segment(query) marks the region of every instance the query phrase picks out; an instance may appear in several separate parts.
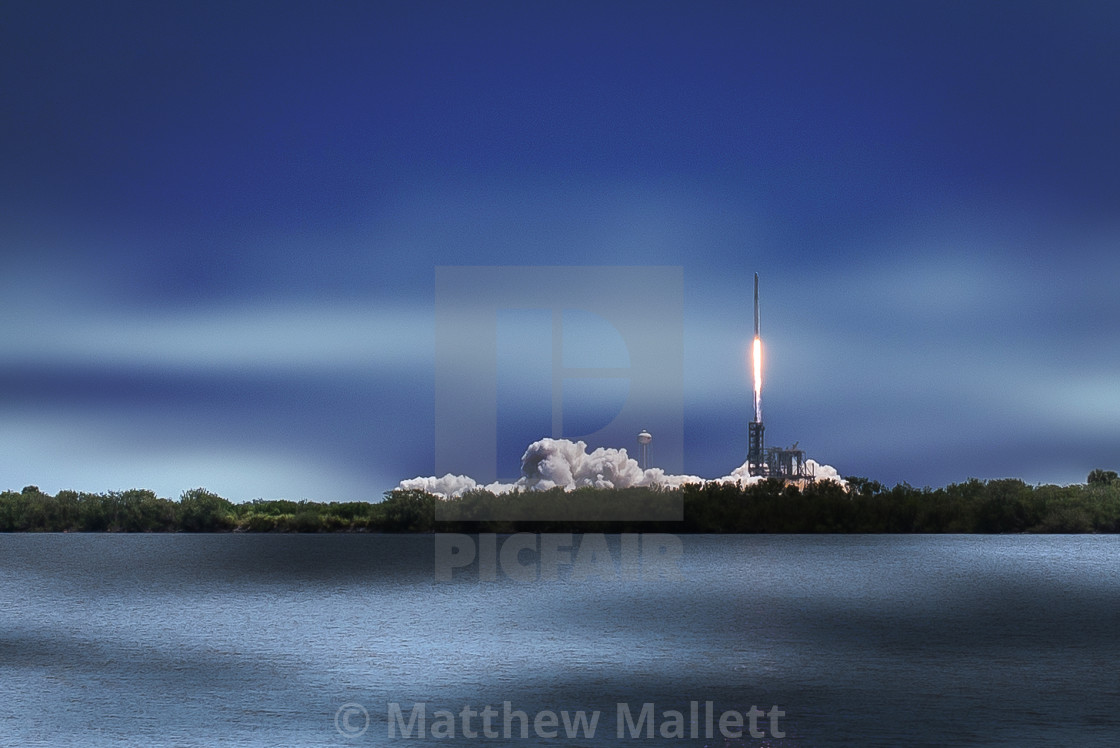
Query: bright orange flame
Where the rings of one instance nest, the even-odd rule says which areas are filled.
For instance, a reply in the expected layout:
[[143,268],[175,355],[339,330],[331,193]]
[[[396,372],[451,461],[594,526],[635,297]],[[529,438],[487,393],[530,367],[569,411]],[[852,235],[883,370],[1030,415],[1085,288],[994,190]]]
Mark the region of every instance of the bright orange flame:
[[761,422],[761,389],[762,385],[761,366],[761,342],[760,338],[756,336],[753,342],[753,364],[754,386],[754,396],[755,418],[756,422]]

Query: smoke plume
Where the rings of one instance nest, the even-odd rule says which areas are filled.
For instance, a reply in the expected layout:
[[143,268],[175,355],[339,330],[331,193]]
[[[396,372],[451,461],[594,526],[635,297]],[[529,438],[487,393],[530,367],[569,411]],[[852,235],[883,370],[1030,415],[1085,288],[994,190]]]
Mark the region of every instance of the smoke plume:
[[[647,486],[678,488],[685,484],[702,484],[708,482],[733,483],[745,486],[761,481],[761,477],[749,475],[747,462],[724,476],[710,480],[690,475],[672,475],[659,468],[642,469],[636,460],[629,456],[626,449],[597,448],[589,453],[584,441],[546,438],[531,443],[521,458],[521,478],[515,482],[482,484],[467,476],[447,474],[442,477],[419,477],[402,481],[397,488],[409,490],[420,490],[447,497],[454,497],[475,489],[483,489],[496,494],[530,490],[546,490],[556,487],[573,490],[584,487],[607,488],[623,488]],[[845,484],[833,467],[806,460],[818,480],[831,480]]]

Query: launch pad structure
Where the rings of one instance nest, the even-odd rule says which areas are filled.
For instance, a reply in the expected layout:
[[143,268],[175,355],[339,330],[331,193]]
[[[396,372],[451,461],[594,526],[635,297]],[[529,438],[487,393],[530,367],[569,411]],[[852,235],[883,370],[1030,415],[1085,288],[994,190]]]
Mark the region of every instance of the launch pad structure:
[[761,422],[753,421],[748,424],[748,472],[752,476],[798,481],[811,481],[815,479],[813,467],[807,463],[804,450],[799,449],[796,441],[790,448],[774,447],[764,448],[764,426]]
[[799,449],[797,441],[789,448],[774,447],[766,448],[764,437],[765,428],[761,416],[761,348],[758,277],[756,272],[754,291],[754,341],[753,346],[754,368],[754,418],[748,425],[748,472],[752,476],[794,481],[813,481],[815,477],[812,466],[805,461],[804,450]]

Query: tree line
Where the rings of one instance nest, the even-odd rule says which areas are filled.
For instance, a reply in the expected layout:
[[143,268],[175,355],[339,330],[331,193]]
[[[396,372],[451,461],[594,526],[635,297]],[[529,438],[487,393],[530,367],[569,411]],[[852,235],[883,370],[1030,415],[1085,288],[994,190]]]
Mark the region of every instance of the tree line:
[[[1086,484],[1031,486],[1018,479],[970,480],[940,488],[916,488],[904,483],[888,488],[876,481],[857,477],[848,478],[848,489],[827,480],[802,486],[769,479],[746,487],[730,484],[689,485],[675,491],[652,488],[560,490],[496,495],[480,489],[449,500],[416,490],[390,490],[380,502],[325,502],[268,500],[234,503],[202,488],[184,492],[178,500],[162,498],[147,490],[101,493],[62,491],[53,496],[33,487],[0,493],[0,532],[509,532],[524,531],[549,532],[852,533],[1120,533],[1120,479],[1114,471],[1094,470]],[[664,508],[676,508],[667,519]]]

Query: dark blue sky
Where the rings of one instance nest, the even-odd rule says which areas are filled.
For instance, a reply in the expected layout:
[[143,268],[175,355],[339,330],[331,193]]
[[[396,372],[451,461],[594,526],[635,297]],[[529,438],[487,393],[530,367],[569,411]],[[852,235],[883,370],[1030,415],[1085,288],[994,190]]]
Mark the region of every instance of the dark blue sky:
[[[774,444],[799,440],[810,456],[850,474],[919,485],[1008,476],[1039,482],[1082,481],[1090,468],[1120,468],[1120,50],[1120,11],[1111,3],[1003,2],[650,2],[62,3],[7,2],[0,25],[0,445],[0,488],[119,490],[138,485],[168,496],[201,485],[233,498],[375,498],[399,480],[434,470],[434,268],[460,265],[681,266],[684,279],[684,440],[681,454],[661,456],[694,474],[720,476],[743,461],[751,400],[742,353],[749,335],[751,274],[763,276],[767,435]],[[542,415],[526,405],[524,424],[540,424]]]

